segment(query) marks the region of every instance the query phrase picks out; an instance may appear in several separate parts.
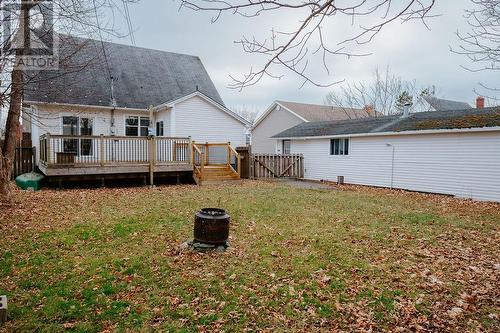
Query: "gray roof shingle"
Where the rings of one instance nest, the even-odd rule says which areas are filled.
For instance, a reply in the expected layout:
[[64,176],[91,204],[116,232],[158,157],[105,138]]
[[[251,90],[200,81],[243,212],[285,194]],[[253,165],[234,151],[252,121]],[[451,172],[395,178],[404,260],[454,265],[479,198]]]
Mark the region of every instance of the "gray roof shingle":
[[435,109],[435,111],[461,110],[471,108],[471,107],[468,103],[457,101],[438,98],[437,98],[433,96],[424,96],[423,98],[428,102],[431,107]]
[[376,112],[372,109],[359,109],[324,105],[310,104],[292,102],[282,101],[275,101],[286,108],[297,114],[308,121],[314,122],[315,121],[327,121],[340,120],[364,118],[374,116]]
[[108,72],[103,50],[105,50],[111,74],[114,78],[114,94],[117,106],[125,108],[146,108],[150,105],[158,105],[187,95],[198,90],[220,104],[224,105],[221,98],[203,65],[199,57],[112,43],[104,41],[104,48],[100,41],[75,37],[66,35],[59,35],[60,55],[62,63],[58,71],[46,71],[38,73],[31,83],[26,85],[25,100],[50,103],[60,103],[105,106],[111,106],[111,82]]
[[361,134],[426,130],[439,129],[472,128],[500,126],[500,107],[491,107],[491,108],[448,111],[421,112],[411,114],[407,117],[395,116],[389,116],[339,121],[313,122],[308,122],[300,124],[275,135],[274,138],[309,137]]

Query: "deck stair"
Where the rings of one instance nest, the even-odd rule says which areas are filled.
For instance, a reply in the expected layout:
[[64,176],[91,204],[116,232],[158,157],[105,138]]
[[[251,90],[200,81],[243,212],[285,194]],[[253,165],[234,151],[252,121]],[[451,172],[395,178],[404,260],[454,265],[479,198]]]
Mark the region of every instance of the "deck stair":
[[240,179],[241,161],[240,155],[231,147],[230,143],[216,144],[211,144],[207,143],[203,144],[193,143],[193,158],[192,158],[194,167],[193,178],[197,184],[208,184],[232,181]]

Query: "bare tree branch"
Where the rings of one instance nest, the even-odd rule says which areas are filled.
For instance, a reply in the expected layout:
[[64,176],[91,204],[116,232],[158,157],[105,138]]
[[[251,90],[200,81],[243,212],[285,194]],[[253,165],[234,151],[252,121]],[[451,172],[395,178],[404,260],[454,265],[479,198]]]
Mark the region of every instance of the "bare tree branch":
[[[471,72],[494,71],[500,71],[500,0],[470,0],[473,8],[465,11],[465,17],[469,25],[470,30],[466,32],[456,32],[460,42],[459,48],[450,48],[452,52],[463,55],[469,60],[470,64],[461,66],[463,68]],[[480,87],[483,88],[486,95],[499,91],[497,88],[488,87],[480,82]],[[492,96],[487,96],[495,100],[499,99]],[[480,96],[482,94],[476,91]]]
[[[315,79],[308,69],[313,55],[320,54],[323,67],[328,75],[331,71],[329,65],[332,56],[356,57],[370,55],[365,52],[356,52],[352,49],[357,46],[369,43],[385,26],[398,21],[402,23],[417,19],[425,23],[425,19],[432,16],[430,12],[436,0],[407,0],[396,3],[391,0],[383,0],[369,1],[365,0],[349,1],[328,0],[290,1],[254,0],[180,0],[181,8],[187,8],[196,11],[204,11],[215,12],[211,22],[217,22],[225,12],[245,18],[254,18],[266,13],[292,11],[299,17],[297,28],[292,31],[284,31],[273,28],[270,39],[264,39],[243,37],[237,42],[244,52],[265,56],[266,62],[258,68],[252,68],[240,77],[230,76],[233,81],[228,87],[240,90],[256,84],[265,77],[280,79],[284,75],[277,73],[277,69],[284,69],[297,75],[302,81],[301,85],[310,84],[320,87],[328,87],[343,81],[337,80],[324,83]],[[343,18],[349,18],[352,26],[353,35],[332,45],[325,37],[326,26],[336,22],[342,22]],[[361,18],[365,18],[371,22],[356,24]]]
[[416,81],[410,81],[404,80],[399,76],[392,73],[388,66],[385,71],[381,71],[377,68],[374,72],[370,80],[357,82],[347,82],[337,87],[325,97],[325,104],[350,109],[354,108],[361,109],[372,108],[377,112],[370,114],[375,116],[379,114],[388,115],[396,114],[402,112],[402,107],[405,102],[411,103],[414,112],[421,111],[428,111],[424,109],[425,103],[421,100],[422,95],[435,95],[435,87],[418,87]]

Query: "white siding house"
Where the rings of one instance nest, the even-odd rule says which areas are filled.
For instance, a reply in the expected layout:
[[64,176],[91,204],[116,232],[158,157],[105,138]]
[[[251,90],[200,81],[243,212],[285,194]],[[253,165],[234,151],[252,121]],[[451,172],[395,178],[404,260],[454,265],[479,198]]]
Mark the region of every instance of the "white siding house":
[[[282,136],[291,140],[291,152],[304,154],[305,178],[314,180],[337,181],[339,176],[343,176],[345,183],[393,188],[450,195],[478,200],[500,201],[500,110],[488,113],[492,126],[469,128],[454,128],[419,130],[370,132],[366,133],[349,133],[333,135],[312,136],[303,130],[305,136],[297,137],[298,132],[295,128],[295,137],[290,133]],[[342,154],[334,147],[343,142]],[[356,125],[350,124],[351,131],[355,132]],[[331,130],[336,126],[331,123]],[[484,118],[480,123],[484,125]]]
[[[229,110],[213,101],[199,92],[196,92],[154,108],[152,123],[156,124],[162,122],[163,133],[154,133],[159,137],[189,137],[196,142],[222,143],[231,142],[232,147],[244,146],[246,142],[246,134],[249,123]],[[44,134],[59,135],[67,134],[63,128],[64,118],[68,117],[89,120],[91,124],[91,135],[96,136],[102,135],[107,136],[114,135],[120,137],[131,135],[126,130],[128,118],[146,119],[149,124],[149,111],[145,109],[130,110],[91,106],[65,105],[30,102],[31,108],[28,112],[31,116],[31,123],[32,143],[39,152],[39,137]],[[140,128],[135,136],[140,136]]]
[[[225,159],[236,159],[235,154],[231,155],[232,148],[246,144],[246,135],[251,124],[225,106],[199,57],[68,36],[57,35],[65,41],[58,44],[68,46],[59,52],[70,52],[73,45],[75,54],[71,53],[71,59],[77,61],[79,66],[86,65],[83,71],[74,71],[63,67],[57,71],[44,71],[27,85],[24,96],[23,113],[30,124],[32,140],[37,152],[37,162],[42,172],[49,170],[55,175],[76,174],[122,173],[117,165],[134,164],[128,167],[131,173],[147,170],[149,164],[151,169],[160,164],[153,172],[160,172],[193,170],[192,163],[200,163],[199,158],[194,162],[194,152],[197,147],[191,148],[193,141],[197,142],[222,144],[218,150]],[[205,156],[217,157],[217,153],[210,151]]]
[[299,124],[308,122],[342,120],[363,118],[377,114],[370,106],[363,109],[358,109],[341,107],[337,107],[326,105],[308,104],[284,101],[274,101],[263,114],[258,117],[252,127],[252,151],[255,153],[289,153],[287,145],[276,144],[276,140],[273,139],[273,136],[287,129]]

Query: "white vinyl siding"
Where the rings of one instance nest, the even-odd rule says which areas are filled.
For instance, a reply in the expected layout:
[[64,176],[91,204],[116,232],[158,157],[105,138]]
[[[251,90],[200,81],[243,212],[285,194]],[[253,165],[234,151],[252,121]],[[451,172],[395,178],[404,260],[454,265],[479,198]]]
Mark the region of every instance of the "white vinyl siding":
[[447,194],[480,200],[500,201],[500,132],[477,132],[472,133],[432,134],[361,137],[350,137],[349,156],[338,156],[330,155],[330,139],[292,140],[292,153],[304,153],[305,179],[336,181],[337,176],[344,176],[346,183],[398,188],[425,192]]
[[200,142],[208,142],[212,143],[231,142],[232,146],[244,146],[246,142],[246,129],[245,125],[220,109],[206,101],[202,98],[195,96],[179,103],[175,105],[171,111],[175,120],[175,131],[174,136],[183,137],[191,136],[193,140]]
[[275,108],[254,128],[252,130],[252,152],[257,153],[281,153],[282,145],[277,145],[276,140],[272,138],[272,136],[297,125],[303,122],[303,120],[287,111],[281,106],[279,110]]

